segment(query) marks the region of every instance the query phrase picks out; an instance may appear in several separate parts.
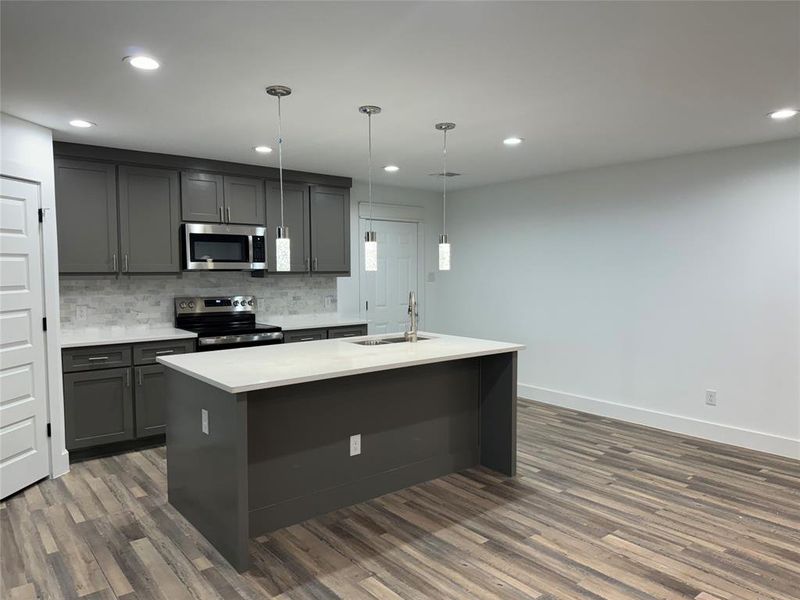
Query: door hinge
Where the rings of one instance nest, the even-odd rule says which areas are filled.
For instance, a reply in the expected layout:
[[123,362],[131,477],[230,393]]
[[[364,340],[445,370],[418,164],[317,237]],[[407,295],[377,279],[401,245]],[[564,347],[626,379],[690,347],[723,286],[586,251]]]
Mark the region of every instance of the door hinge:
[[48,438],[52,437],[52,428],[50,423],[47,423],[46,428],[46,433]]
[[42,321],[43,331],[47,331],[47,318],[45,317],[43,317]]
[[43,223],[44,217],[44,210],[43,208],[39,208],[38,211],[38,221],[39,223]]
[[368,299],[365,304],[365,307],[367,311],[369,310]]

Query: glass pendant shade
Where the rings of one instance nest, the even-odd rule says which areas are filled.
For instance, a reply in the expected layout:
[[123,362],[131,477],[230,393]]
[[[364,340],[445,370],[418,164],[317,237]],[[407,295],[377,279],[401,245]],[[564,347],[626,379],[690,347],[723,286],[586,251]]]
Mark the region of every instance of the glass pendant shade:
[[450,269],[451,250],[447,235],[440,235],[438,248],[439,252],[438,258],[439,260],[439,270],[444,271],[449,271]]
[[365,271],[374,272],[378,270],[378,262],[377,243],[376,232],[372,231],[368,231],[365,235],[364,255],[365,257]]
[[277,227],[276,248],[276,271],[283,272],[287,272],[291,270],[290,241],[288,227]]

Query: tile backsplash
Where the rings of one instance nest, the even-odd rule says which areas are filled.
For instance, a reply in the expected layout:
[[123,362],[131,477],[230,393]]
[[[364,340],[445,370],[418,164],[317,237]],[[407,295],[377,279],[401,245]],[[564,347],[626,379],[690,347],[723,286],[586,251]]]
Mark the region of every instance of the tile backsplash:
[[239,294],[256,296],[258,305],[258,318],[262,319],[267,315],[285,315],[330,312],[336,312],[336,277],[282,276],[254,278],[247,272],[222,272],[218,273],[182,273],[178,275],[86,276],[60,276],[60,291],[61,326],[65,329],[118,325],[127,326],[143,325],[170,326],[174,324],[174,296],[205,296]]

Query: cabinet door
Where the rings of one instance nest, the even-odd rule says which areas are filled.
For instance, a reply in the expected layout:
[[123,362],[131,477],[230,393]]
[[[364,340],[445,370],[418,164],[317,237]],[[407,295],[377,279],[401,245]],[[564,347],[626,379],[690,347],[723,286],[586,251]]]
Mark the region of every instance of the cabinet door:
[[224,187],[225,223],[242,224],[265,225],[265,185],[263,180],[251,178],[228,176],[223,176]]
[[311,186],[310,191],[310,207],[312,271],[324,273],[350,273],[350,213],[349,190],[319,186]]
[[165,375],[165,367],[158,365],[135,367],[135,378],[136,382],[135,393],[135,426],[137,438],[164,433],[166,429],[165,422],[165,405],[166,398]]
[[367,325],[360,325],[358,326],[353,326],[333,328],[328,330],[328,338],[331,339],[345,338],[363,336],[367,335]]
[[182,220],[189,222],[206,222],[219,223],[223,222],[224,197],[222,176],[213,174],[194,172],[182,172],[181,177],[181,192]]
[[119,166],[119,194],[122,271],[134,273],[165,272],[180,272],[180,206],[177,171],[135,167]]
[[303,330],[284,331],[284,343],[291,343],[322,340],[327,339],[327,329],[307,329]]
[[58,235],[59,269],[60,273],[112,273],[118,271],[118,241],[116,185],[115,166],[102,163],[57,159],[55,163],[55,186]]
[[66,444],[68,450],[133,439],[134,435],[133,418],[133,399],[131,384],[131,367],[86,372],[70,373],[64,375],[64,397]]
[[[284,184],[284,223],[289,229],[292,272],[308,272],[310,268],[310,246],[309,189],[307,185],[291,184]],[[280,189],[278,182],[267,182],[267,216],[268,270],[274,272],[276,268],[275,247],[276,231],[281,222]]]

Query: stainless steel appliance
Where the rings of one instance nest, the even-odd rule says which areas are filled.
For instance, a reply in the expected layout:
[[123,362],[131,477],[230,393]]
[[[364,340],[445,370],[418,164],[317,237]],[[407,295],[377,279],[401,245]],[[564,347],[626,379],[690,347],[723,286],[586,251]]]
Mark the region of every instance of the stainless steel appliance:
[[197,351],[205,351],[272,344],[279,344],[283,342],[283,334],[280,327],[256,323],[256,300],[253,296],[242,295],[238,296],[186,297],[175,298],[175,319],[176,327],[197,333]]
[[189,223],[182,226],[184,270],[266,270],[266,260],[265,227],[236,225]]

